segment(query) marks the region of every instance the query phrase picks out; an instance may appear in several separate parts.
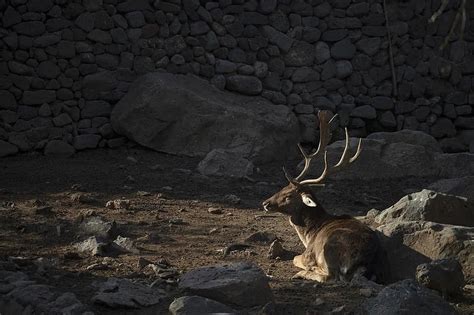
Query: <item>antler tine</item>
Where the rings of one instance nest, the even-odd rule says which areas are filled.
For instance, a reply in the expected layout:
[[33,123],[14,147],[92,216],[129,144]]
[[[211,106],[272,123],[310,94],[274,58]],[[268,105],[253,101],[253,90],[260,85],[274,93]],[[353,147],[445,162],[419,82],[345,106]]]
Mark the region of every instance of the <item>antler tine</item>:
[[328,169],[327,156],[327,151],[325,151],[324,159],[325,164],[324,169],[322,173],[318,178],[305,180],[300,182],[301,185],[320,185],[321,183],[328,175],[333,173],[352,163],[360,156],[361,150],[361,145],[362,139],[359,139],[359,141],[356,153],[351,157],[349,154],[349,136],[347,128],[345,128],[345,145],[343,153],[338,163],[332,167]]
[[332,117],[331,120],[327,121],[327,117],[328,111],[319,111],[318,114],[319,120],[320,138],[317,150],[311,154],[307,154],[302,147],[301,144],[298,144],[298,148],[299,148],[304,158],[305,164],[303,169],[299,175],[294,179],[297,181],[301,180],[305,176],[309,169],[310,164],[312,159],[318,155],[324,150],[325,152],[326,147],[329,143],[331,138],[331,133],[329,129],[329,124],[333,121],[337,114]]

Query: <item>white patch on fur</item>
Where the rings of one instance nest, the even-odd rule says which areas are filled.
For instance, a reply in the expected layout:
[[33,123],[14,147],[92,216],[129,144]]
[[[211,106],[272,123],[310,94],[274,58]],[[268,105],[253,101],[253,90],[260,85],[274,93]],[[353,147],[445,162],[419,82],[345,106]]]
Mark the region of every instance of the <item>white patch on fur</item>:
[[303,193],[302,192],[301,196],[304,203],[306,205],[310,207],[317,207],[317,205],[314,200],[313,200],[309,194]]

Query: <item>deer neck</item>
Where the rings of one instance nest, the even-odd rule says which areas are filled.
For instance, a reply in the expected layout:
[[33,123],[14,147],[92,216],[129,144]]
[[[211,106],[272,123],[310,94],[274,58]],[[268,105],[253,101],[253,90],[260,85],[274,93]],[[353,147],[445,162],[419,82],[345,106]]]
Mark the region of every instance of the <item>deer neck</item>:
[[310,240],[310,238],[314,235],[313,231],[318,230],[326,222],[334,216],[327,213],[322,206],[318,205],[318,206],[314,208],[303,205],[304,209],[300,210],[298,215],[291,216],[289,220],[291,225],[296,231],[300,239],[305,247],[306,248]]

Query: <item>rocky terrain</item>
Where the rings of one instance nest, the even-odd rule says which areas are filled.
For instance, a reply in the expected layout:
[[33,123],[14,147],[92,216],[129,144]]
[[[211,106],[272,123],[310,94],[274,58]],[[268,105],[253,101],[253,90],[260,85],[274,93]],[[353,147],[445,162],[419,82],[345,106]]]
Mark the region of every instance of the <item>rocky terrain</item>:
[[[464,215],[466,227],[449,225],[445,220],[458,219],[438,209],[448,204],[471,208],[465,198],[447,196],[421,189],[432,189],[464,195],[472,191],[472,177],[439,179],[449,177],[437,175],[376,178],[360,178],[354,164],[354,177],[333,180],[317,194],[330,213],[366,215],[363,219],[387,235],[387,248],[400,280],[406,276],[417,280],[404,281],[385,287],[363,279],[356,279],[350,283],[321,284],[290,278],[297,271],[290,258],[304,249],[283,215],[264,213],[259,203],[286,183],[279,164],[261,165],[245,178],[206,176],[199,171],[200,160],[156,153],[132,145],[122,149],[89,151],[64,159],[29,154],[2,159],[0,183],[0,312],[9,315],[28,310],[77,314],[167,314],[184,314],[191,309],[271,314],[361,313],[380,314],[380,306],[396,313],[405,308],[422,312],[472,314],[473,310],[472,269],[472,211]],[[457,261],[429,265],[430,261],[450,257]],[[288,161],[291,170],[299,161]]]

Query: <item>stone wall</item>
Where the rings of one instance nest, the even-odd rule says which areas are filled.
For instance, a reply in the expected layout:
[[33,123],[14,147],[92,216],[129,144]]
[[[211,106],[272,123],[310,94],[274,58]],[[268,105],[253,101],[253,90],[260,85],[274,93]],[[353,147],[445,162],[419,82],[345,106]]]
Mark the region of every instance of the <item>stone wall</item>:
[[382,0],[309,0],[265,0],[255,1],[229,0],[209,1],[187,0],[152,1],[146,0],[0,0],[0,156],[39,149],[46,154],[71,154],[78,150],[100,147],[117,147],[125,140],[114,133],[109,122],[110,109],[126,92],[131,82],[139,75],[153,71],[196,74],[207,79],[218,88],[250,95],[259,95],[275,103],[291,106],[301,123],[303,141],[314,141],[317,109],[328,109],[339,114],[340,127],[348,126],[354,135],[364,136],[369,133],[382,130],[415,129],[424,131],[436,137],[446,151],[474,151],[474,12],[470,0],[464,41],[453,41],[443,52],[438,49],[449,29],[457,1],[451,1],[446,12],[433,25],[426,22],[439,5],[440,0],[386,0],[392,38],[395,75],[398,86],[398,96],[394,96],[386,28]]

